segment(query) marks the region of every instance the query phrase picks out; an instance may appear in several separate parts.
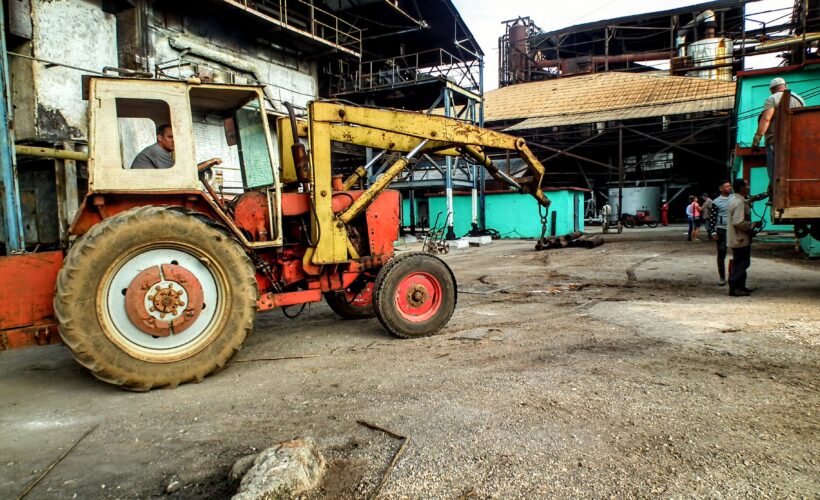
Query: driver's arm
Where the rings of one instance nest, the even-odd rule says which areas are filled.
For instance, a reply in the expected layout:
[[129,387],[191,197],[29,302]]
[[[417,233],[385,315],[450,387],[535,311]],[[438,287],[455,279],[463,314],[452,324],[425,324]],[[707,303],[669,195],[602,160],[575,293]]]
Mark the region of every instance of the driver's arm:
[[758,147],[764,135],[767,130],[774,115],[775,110],[776,109],[772,107],[764,110],[761,115],[758,123],[758,127],[753,139],[752,143],[752,147],[754,148]]
[[203,172],[208,169],[223,162],[220,158],[213,158],[208,160],[201,162],[197,165],[198,172]]

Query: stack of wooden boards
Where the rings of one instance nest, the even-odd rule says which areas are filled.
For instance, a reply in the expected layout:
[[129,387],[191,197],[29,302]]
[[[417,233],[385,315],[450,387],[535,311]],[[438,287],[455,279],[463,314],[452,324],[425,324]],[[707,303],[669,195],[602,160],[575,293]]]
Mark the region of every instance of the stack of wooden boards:
[[592,248],[596,247],[604,243],[604,239],[600,236],[594,236],[585,234],[581,232],[574,232],[561,236],[554,236],[541,238],[535,245],[535,250],[540,250],[571,247]]

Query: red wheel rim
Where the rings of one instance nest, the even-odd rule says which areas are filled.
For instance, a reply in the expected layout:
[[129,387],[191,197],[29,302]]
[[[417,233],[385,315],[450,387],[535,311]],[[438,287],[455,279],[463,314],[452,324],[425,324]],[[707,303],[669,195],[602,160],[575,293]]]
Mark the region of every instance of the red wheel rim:
[[397,309],[404,319],[415,323],[427,321],[435,315],[442,306],[442,287],[438,279],[426,272],[415,272],[403,278],[398,285],[395,298]]

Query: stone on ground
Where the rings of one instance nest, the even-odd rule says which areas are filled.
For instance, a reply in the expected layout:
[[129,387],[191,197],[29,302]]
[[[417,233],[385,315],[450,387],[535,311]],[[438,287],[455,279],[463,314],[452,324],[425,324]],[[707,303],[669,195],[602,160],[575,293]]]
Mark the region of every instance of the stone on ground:
[[309,438],[298,438],[293,440],[277,444],[261,452],[254,461],[253,465],[243,477],[238,491],[232,500],[263,500],[289,498],[302,494],[314,488],[321,482],[325,469],[325,461],[313,440]]

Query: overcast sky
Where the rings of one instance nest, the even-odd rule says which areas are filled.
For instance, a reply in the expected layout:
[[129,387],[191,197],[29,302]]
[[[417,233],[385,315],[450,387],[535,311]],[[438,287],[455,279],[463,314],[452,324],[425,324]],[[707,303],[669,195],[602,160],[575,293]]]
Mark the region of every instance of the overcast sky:
[[[528,16],[542,29],[549,31],[582,23],[703,3],[703,0],[498,0],[452,0],[485,53],[485,91],[496,88],[498,77],[498,39],[503,33],[502,21]],[[793,6],[795,0],[762,0],[747,5],[747,14]],[[769,66],[776,64],[777,60],[768,60],[761,63]],[[756,17],[763,19],[772,16],[764,14]],[[749,28],[760,27],[756,24],[748,24]],[[751,66],[763,67],[758,63]]]

